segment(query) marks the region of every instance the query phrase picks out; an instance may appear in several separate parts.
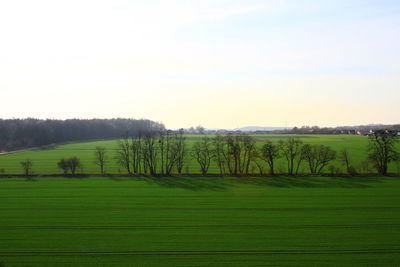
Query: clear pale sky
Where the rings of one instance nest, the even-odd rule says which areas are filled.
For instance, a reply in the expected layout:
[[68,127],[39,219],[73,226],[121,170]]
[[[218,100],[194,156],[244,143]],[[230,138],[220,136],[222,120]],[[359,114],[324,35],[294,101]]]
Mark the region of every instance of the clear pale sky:
[[109,118],[116,117],[145,118],[164,122],[168,128],[174,128],[201,125],[211,128],[232,128],[250,125],[269,126],[292,126],[313,125],[328,126],[376,123],[400,123],[400,2],[381,0],[346,0],[324,1],[279,0],[274,1],[238,0],[188,0],[138,1],[102,0],[36,1],[0,1],[0,118]]

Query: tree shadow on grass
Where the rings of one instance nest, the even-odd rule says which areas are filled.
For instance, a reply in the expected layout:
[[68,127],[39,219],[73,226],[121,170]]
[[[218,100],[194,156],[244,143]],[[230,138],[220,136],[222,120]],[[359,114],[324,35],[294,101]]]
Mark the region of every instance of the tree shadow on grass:
[[373,177],[296,177],[279,176],[275,177],[251,177],[239,178],[242,183],[257,185],[262,186],[267,186],[285,188],[350,188],[369,188],[374,187],[374,183],[380,183],[384,181],[389,178]]
[[179,188],[194,191],[198,191],[202,190],[207,191],[221,191],[244,184],[265,187],[290,188],[369,188],[374,187],[376,183],[380,183],[395,178],[379,177],[297,177],[280,176],[272,177],[153,177],[150,176],[146,177],[129,177],[119,178],[115,177],[109,178],[115,181],[126,181],[130,180],[143,181],[151,184],[155,184],[162,187],[173,188]]
[[156,184],[163,187],[174,188],[180,188],[195,191],[203,190],[216,191],[221,191],[225,190],[229,187],[226,179],[222,177],[141,177],[139,178],[135,178],[133,179],[144,181],[152,184]]
[[64,174],[59,176],[66,179],[75,179],[80,180],[92,178],[91,177],[90,175],[82,174]]

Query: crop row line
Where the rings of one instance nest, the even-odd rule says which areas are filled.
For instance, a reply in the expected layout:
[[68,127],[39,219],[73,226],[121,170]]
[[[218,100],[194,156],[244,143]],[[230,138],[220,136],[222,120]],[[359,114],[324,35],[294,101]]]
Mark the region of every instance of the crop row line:
[[86,252],[52,252],[48,251],[32,252],[0,252],[0,256],[3,257],[45,256],[74,256],[72,257],[81,256],[120,256],[124,255],[129,256],[151,256],[164,255],[177,256],[206,255],[269,255],[286,254],[290,255],[307,254],[400,254],[400,249],[361,249],[359,250],[239,250],[217,251],[104,251],[98,252],[94,251]]
[[376,227],[400,227],[400,224],[348,224],[346,225],[186,225],[178,226],[180,225],[168,226],[0,226],[0,230],[11,230],[26,229],[49,230],[91,230],[89,229],[96,230],[131,229],[188,229],[211,228],[271,228],[275,229],[306,228],[353,228]]

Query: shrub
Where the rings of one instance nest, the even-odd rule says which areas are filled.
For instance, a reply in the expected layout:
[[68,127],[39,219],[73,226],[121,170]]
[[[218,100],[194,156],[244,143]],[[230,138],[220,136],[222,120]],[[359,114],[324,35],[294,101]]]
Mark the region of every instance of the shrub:
[[59,168],[63,170],[64,174],[68,174],[68,171],[70,171],[73,176],[75,174],[77,169],[82,167],[82,165],[79,158],[77,157],[70,157],[72,158],[64,159],[64,158],[60,160],[57,164]]

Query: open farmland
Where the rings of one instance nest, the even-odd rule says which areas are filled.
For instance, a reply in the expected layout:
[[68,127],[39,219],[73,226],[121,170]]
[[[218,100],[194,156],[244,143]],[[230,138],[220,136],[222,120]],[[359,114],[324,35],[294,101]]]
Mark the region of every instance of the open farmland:
[[0,261],[5,267],[20,266],[260,266],[396,266],[400,264],[400,180],[396,178],[377,177],[363,178],[317,178],[311,177],[247,178],[223,178],[219,177],[193,178],[88,178],[84,179],[68,178],[39,178],[33,181],[17,178],[0,178]]
[[[79,143],[51,146],[37,150],[21,152],[0,156],[0,168],[3,168],[5,173],[10,174],[22,174],[21,161],[28,159],[32,160],[33,164],[33,172],[39,174],[50,174],[63,173],[57,166],[57,161],[62,158],[76,156],[80,158],[83,164],[83,168],[80,172],[95,174],[100,172],[99,168],[94,163],[94,151],[97,146],[101,146],[107,148],[108,161],[106,168],[106,172],[115,174],[126,173],[125,169],[116,163],[115,157],[117,145],[117,140],[111,140],[107,141],[103,141]],[[365,161],[368,141],[368,137],[347,135],[254,135],[258,148],[262,145],[264,140],[269,139],[276,141],[293,137],[299,137],[304,143],[311,144],[319,144],[329,146],[338,152],[344,148],[348,150],[352,161],[355,166],[361,168],[362,161]],[[199,167],[196,161],[191,157],[189,152],[186,158],[183,173],[200,173]],[[188,135],[186,143],[188,152],[194,142],[201,139],[204,136],[198,136]],[[286,171],[286,163],[283,159],[279,159],[277,163],[276,169],[282,173]],[[211,165],[209,173],[218,173],[219,171],[214,161]],[[389,172],[399,172],[399,166],[394,163],[389,168]],[[344,171],[344,167],[336,160],[331,164]],[[299,171],[307,174],[308,170],[305,161]],[[324,172],[329,174],[329,169],[325,168]],[[251,171],[257,173],[256,168]],[[265,171],[267,169],[265,164]]]

